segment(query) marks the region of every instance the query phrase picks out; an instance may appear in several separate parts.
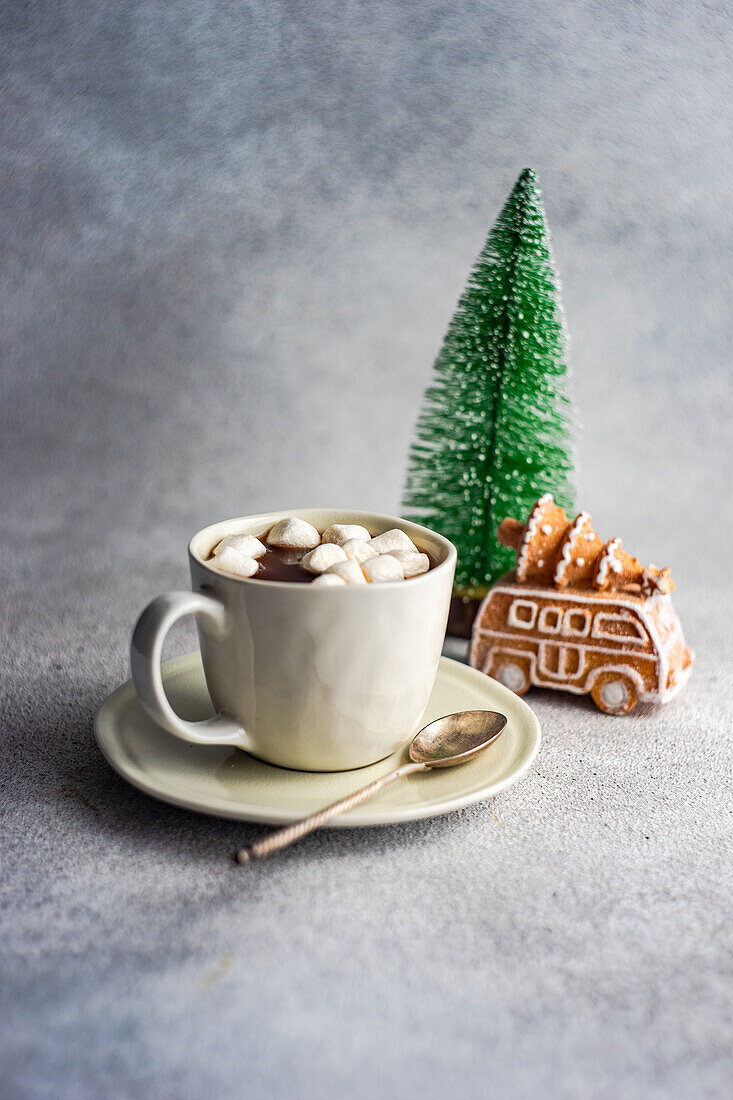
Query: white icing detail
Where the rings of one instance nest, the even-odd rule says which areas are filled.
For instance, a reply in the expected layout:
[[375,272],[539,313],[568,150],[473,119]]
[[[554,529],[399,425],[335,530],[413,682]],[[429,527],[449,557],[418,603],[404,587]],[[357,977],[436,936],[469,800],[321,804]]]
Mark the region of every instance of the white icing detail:
[[[612,566],[614,555],[620,547],[620,539],[614,539],[609,542],[606,550],[599,561],[596,579],[596,583],[598,587],[604,587],[608,578],[608,571]],[[614,569],[615,573],[620,570]]]
[[586,523],[590,522],[590,517],[588,513],[581,512],[570,529],[566,536],[561,555],[556,568],[555,573],[554,581],[557,586],[561,581],[567,568],[571,563],[572,547],[575,540],[579,535],[583,527]]
[[628,702],[630,694],[628,688],[622,679],[606,681],[601,687],[600,692],[600,697],[605,706],[616,708],[624,705]]
[[[561,608],[550,606],[542,609],[539,620],[539,629],[544,632],[554,634],[560,631],[562,623],[562,613]],[[554,624],[551,625],[547,622],[551,615],[555,616]]]
[[541,528],[542,533],[549,536],[552,532],[552,526],[549,524],[543,524]]
[[529,677],[530,683],[535,683],[534,670],[533,672],[536,659],[534,654],[524,649],[515,648],[510,645],[503,645],[495,650],[490,650],[481,669],[488,676],[494,675],[491,671],[491,661],[497,653],[500,657],[515,657],[520,658],[529,664]]
[[526,575],[527,559],[530,545],[537,533],[541,511],[544,506],[549,503],[554,503],[552,495],[548,493],[541,496],[535,505],[529,518],[517,557],[516,566],[516,576],[520,582],[524,580]]
[[642,580],[642,589],[644,593],[650,596],[658,593],[661,597],[668,597],[671,593],[662,591],[662,584],[671,580],[668,569],[658,569],[655,565],[651,564],[643,571]]
[[[679,679],[675,685],[662,693],[653,691],[644,692],[644,684],[638,673],[633,669],[625,667],[605,666],[594,671],[589,676],[585,684],[581,686],[544,680],[537,674],[535,655],[527,650],[517,650],[505,645],[499,645],[487,651],[481,670],[489,676],[491,663],[497,653],[508,656],[518,656],[529,660],[530,681],[533,685],[580,695],[589,693],[596,678],[604,672],[615,671],[630,678],[635,685],[639,702],[664,704],[679,693],[688,681],[691,673],[691,665],[684,669],[678,674]],[[474,662],[477,644],[481,637],[489,638],[494,632],[478,631],[471,646],[471,667],[478,667]],[[610,654],[618,651],[599,650]],[[595,652],[601,647],[594,647]],[[652,660],[651,656],[644,659]]]
[[584,538],[588,541],[592,542],[595,540],[596,536],[594,532],[590,531],[585,533]]
[[579,567],[583,567],[585,564],[585,559],[582,557],[578,557],[576,560],[577,564]]
[[505,661],[497,670],[495,678],[506,687],[515,692],[519,692],[526,686],[527,678],[525,671],[519,664],[513,661]]
[[653,696],[645,695],[639,697],[640,701],[646,702],[647,701],[666,703],[677,695],[687,683],[691,674],[692,668],[692,664],[685,668],[677,672],[674,684],[669,687],[659,696],[651,695]]
[[[572,609],[565,612],[563,623],[565,631],[574,636],[579,636],[583,637],[587,636],[590,630],[591,620],[591,613],[584,609],[577,610]],[[582,626],[578,627],[571,625],[572,617],[582,617]]]
[[654,691],[643,695],[644,689],[644,685],[642,677],[635,668],[629,666],[607,665],[596,670],[588,678],[586,689],[589,693],[598,678],[598,677],[607,673],[615,673],[628,679],[633,683],[636,690],[639,701],[653,701],[658,702],[663,700]]
[[[648,598],[639,605],[639,597],[632,594],[614,591],[613,596],[605,600],[593,599],[594,608],[600,602],[603,615],[614,614],[607,608],[626,604],[632,613],[638,615],[641,625],[647,632],[654,651],[649,654],[622,644],[613,648],[589,642],[584,645],[575,645],[569,642],[566,647],[579,650],[579,661],[584,662],[586,649],[621,659],[627,658],[651,663],[654,668],[656,687],[647,691],[641,676],[632,665],[605,665],[592,671],[580,686],[554,682],[539,677],[534,663],[530,659],[530,681],[536,686],[556,688],[577,694],[587,694],[599,674],[611,671],[624,675],[635,684],[639,701],[644,702],[662,703],[678,692],[689,678],[691,666],[678,671],[678,682],[668,688],[669,656],[650,613],[659,596]],[[490,601],[499,593],[516,599],[517,587],[497,585],[491,589],[480,606],[474,625],[469,661],[473,666],[481,643],[493,642],[487,660],[495,651],[510,652],[501,642],[516,642],[516,636],[504,631],[491,630],[479,626]],[[556,597],[561,604],[573,603],[588,606],[588,597],[581,594],[564,591]],[[525,598],[531,597],[548,599],[548,588],[522,588],[521,595]],[[538,628],[544,630],[543,619],[547,613],[555,612],[559,608],[545,607],[540,613]],[[562,646],[562,639],[558,638],[553,644]],[[524,652],[524,656],[532,657],[531,652]],[[630,641],[613,637],[619,642]]]
[[[539,653],[538,668],[543,675],[551,680],[558,680],[577,679],[583,676],[586,664],[585,647],[560,641],[542,642],[539,647]],[[557,652],[557,671],[551,667],[550,657]],[[573,658],[575,656],[577,666],[573,672],[572,668]]]
[[622,635],[604,628],[604,623],[617,621],[634,628],[637,641],[646,642],[646,637],[637,621],[630,615],[603,611],[596,616],[592,631],[592,637],[621,642],[633,642],[634,638],[629,635]]
[[[507,625],[514,626],[524,629],[531,629],[534,625],[537,615],[538,609],[536,604],[529,600],[516,599],[510,606],[507,619]],[[530,615],[528,619],[523,619],[519,617],[519,610],[529,609]]]
[[622,567],[621,563],[617,561],[612,561],[610,567],[614,573],[618,574],[622,572]]
[[539,559],[538,562],[538,566],[539,568],[543,568],[545,563],[544,559]]

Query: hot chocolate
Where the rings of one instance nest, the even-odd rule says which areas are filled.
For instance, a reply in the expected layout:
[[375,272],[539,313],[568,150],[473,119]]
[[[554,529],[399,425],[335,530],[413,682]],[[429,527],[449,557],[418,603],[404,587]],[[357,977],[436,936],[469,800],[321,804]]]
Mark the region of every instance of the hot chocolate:
[[332,524],[322,532],[297,517],[287,517],[257,537],[245,533],[228,535],[215,546],[207,560],[220,572],[251,579],[332,586],[377,584],[404,580],[421,575],[434,567],[435,562],[415,545],[406,533],[398,528],[375,535],[362,526],[353,524]]

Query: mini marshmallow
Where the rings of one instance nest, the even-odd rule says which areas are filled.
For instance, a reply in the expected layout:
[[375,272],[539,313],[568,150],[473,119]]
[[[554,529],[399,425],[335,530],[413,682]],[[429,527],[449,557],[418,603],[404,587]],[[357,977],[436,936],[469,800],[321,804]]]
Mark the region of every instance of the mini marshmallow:
[[361,563],[373,557],[378,556],[377,551],[373,549],[370,543],[360,538],[352,538],[341,544],[343,550],[348,558],[358,563]]
[[[345,586],[347,582],[344,579],[344,578],[332,573],[328,572],[315,577],[311,583],[314,586]],[[340,565],[345,563],[336,563]]]
[[302,558],[300,564],[311,573],[318,574],[324,573],[337,562],[342,562],[346,560],[346,555],[342,548],[334,544],[330,543],[317,546]]
[[360,525],[338,524],[331,524],[323,533],[321,540],[324,543],[333,543],[341,545],[348,540],[358,539],[367,541],[371,538],[371,534],[367,529]]
[[247,534],[233,534],[227,536],[219,542],[214,551],[214,555],[219,556],[227,547],[240,551],[254,559],[258,558],[266,553],[266,547],[257,537]]
[[213,559],[212,564],[222,571],[244,577],[249,577],[257,573],[259,566],[256,560],[241,550],[228,545],[218,556]]
[[363,563],[362,569],[369,583],[383,583],[404,580],[404,572],[402,564],[394,557],[388,554],[382,554]]
[[319,532],[310,524],[296,517],[288,517],[279,521],[272,527],[267,536],[267,543],[278,548],[308,550],[318,546],[321,540]]
[[392,529],[371,539],[370,545],[380,554],[385,554],[394,549],[402,549],[417,553],[417,549],[405,532],[400,529]]
[[430,566],[430,558],[425,554],[420,552],[416,552],[400,549],[390,551],[390,555],[402,564],[405,578],[409,578],[417,576],[429,570]]
[[366,584],[366,579],[359,564],[355,560],[338,561],[327,570],[326,576],[336,576],[341,578],[348,584]]

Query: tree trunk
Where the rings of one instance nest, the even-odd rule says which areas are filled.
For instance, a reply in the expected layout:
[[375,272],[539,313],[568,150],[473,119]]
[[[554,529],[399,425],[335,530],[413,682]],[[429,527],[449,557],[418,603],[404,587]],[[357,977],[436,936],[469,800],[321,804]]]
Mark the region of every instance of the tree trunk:
[[451,600],[447,631],[449,635],[464,638],[470,638],[475,617],[481,602],[480,600],[468,597],[454,596]]

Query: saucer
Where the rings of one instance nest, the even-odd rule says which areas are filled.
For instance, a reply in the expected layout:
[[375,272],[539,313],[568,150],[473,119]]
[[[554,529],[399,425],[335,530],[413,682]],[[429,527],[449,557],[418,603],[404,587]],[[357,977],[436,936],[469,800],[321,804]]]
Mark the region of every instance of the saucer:
[[[231,746],[203,746],[186,743],[158,727],[141,705],[130,680],[107,699],[96,716],[95,732],[98,743],[109,764],[135,787],[163,801],[210,815],[271,824],[289,823],[349,793],[398,766],[408,758],[406,746],[377,764],[351,771],[322,773],[294,771],[267,764]],[[446,714],[465,709],[497,710],[508,716],[508,724],[499,739],[474,760],[462,766],[409,776],[384,789],[375,798],[333,821],[334,828],[387,824],[436,816],[491,797],[518,779],[529,768],[541,744],[539,722],[530,707],[510,690],[479,671],[442,656],[433,690],[420,726]],[[176,711],[195,721],[213,713],[198,652],[169,660],[162,667],[164,685]]]

